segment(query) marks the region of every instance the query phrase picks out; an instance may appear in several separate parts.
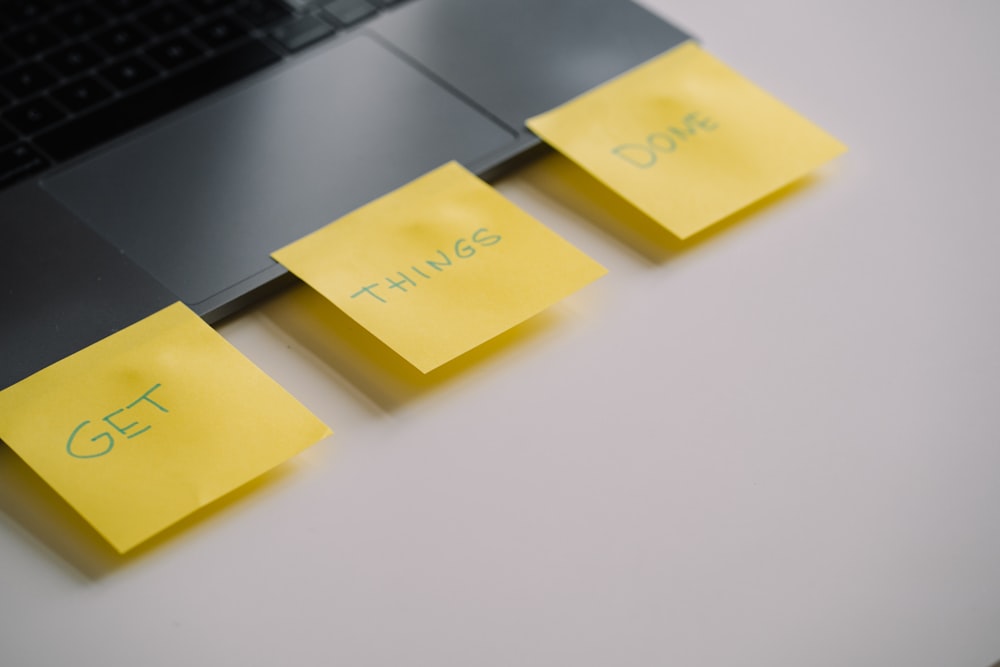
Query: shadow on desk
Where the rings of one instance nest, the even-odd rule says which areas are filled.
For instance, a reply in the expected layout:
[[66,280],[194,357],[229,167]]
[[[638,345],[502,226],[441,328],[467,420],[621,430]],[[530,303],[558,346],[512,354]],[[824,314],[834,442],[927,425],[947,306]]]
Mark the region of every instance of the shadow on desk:
[[[566,311],[557,304],[427,374],[422,373],[349,316],[307,285],[298,284],[260,305],[259,311],[279,333],[290,338],[376,404],[382,411],[389,413],[484,369],[549,334],[554,334]],[[577,301],[586,298],[583,294],[568,297]]]
[[[559,303],[428,374],[423,374],[312,288],[300,283],[259,305],[258,309],[270,327],[306,350],[341,379],[367,397],[381,410],[388,413],[455,382],[524,347],[559,328],[559,318],[565,311]],[[553,153],[518,170],[519,181],[595,224],[607,234],[654,265],[665,263],[673,257],[693,250],[770,209],[786,204],[809,188],[818,178],[806,177],[762,199],[689,239],[682,241],[628,203],[568,159]],[[571,304],[585,303],[585,292],[569,297]]]
[[259,496],[264,489],[276,487],[295,470],[290,463],[284,464],[195,512],[124,555],[118,553],[64,500],[5,444],[0,441],[0,536],[5,532],[20,533],[25,543],[37,550],[39,557],[49,560],[54,567],[63,569],[71,576],[87,581],[99,579],[140,562],[152,552],[162,550],[185,539],[191,539],[221,513],[233,510],[253,495]]
[[[764,197],[687,239],[681,240],[655,221],[633,206],[599,180],[567,158],[559,154],[551,154],[525,166],[517,176],[535,190],[560,203],[579,216],[590,221],[607,235],[652,264],[663,264],[676,255],[692,251],[738,225],[744,225],[761,218],[764,212],[787,204],[821,180],[820,172],[808,175]],[[665,184],[663,196],[669,197],[669,187]]]

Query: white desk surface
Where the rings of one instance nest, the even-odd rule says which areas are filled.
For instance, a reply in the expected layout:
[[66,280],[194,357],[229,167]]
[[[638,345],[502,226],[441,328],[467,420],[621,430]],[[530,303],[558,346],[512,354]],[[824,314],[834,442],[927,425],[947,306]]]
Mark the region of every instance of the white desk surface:
[[500,181],[498,189],[611,269],[609,276],[431,380],[423,382],[345,328],[329,311],[312,319],[302,314],[316,299],[298,288],[219,326],[223,334],[334,428],[337,435],[125,558],[118,557],[7,449],[0,449],[0,665],[11,666],[343,665],[354,667],[586,667],[676,665],[988,667],[1000,659],[1000,43],[1000,4],[994,0],[758,0],[754,1],[650,0],[648,4],[697,34],[720,57],[850,145],[850,151],[808,183],[685,246],[648,233],[604,198],[567,193],[565,162],[549,158]]

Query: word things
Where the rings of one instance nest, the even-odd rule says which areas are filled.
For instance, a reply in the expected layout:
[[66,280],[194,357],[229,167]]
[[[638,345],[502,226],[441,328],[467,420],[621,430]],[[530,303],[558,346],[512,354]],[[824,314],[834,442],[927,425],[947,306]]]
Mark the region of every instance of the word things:
[[392,277],[385,277],[383,282],[378,282],[366,285],[350,296],[354,299],[368,295],[381,303],[388,303],[388,290],[395,290],[400,294],[408,292],[408,288],[418,287],[417,277],[425,281],[455,265],[452,258],[459,260],[466,260],[477,254],[476,246],[485,247],[496,245],[503,239],[500,235],[490,234],[488,229],[481,228],[473,232],[469,239],[460,238],[453,244],[451,255],[440,249],[436,251],[436,259],[428,259],[421,263],[412,265],[405,271],[396,271],[399,281]]

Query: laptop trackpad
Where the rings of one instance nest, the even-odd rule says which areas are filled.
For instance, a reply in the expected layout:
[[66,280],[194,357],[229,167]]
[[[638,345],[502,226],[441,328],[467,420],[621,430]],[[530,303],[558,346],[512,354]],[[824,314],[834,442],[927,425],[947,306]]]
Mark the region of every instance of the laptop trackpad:
[[475,110],[367,35],[359,35],[179,118],[44,182],[45,188],[189,304],[194,305],[274,265],[269,253],[452,158],[467,164],[513,141],[513,134]]

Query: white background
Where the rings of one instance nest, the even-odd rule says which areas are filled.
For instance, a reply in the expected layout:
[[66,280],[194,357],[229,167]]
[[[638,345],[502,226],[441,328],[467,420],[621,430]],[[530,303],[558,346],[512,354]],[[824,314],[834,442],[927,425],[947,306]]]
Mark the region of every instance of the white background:
[[223,334],[336,430],[335,436],[123,559],[113,552],[7,449],[0,448],[0,664],[10,667],[68,665],[243,665],[646,667],[661,665],[988,667],[1000,660],[1000,164],[1000,3],[993,1],[650,0],[647,4],[698,35],[714,53],[845,142],[851,150],[810,181],[685,245],[653,233],[600,193],[573,194],[565,161],[550,157],[498,183],[502,192],[609,268],[609,276],[426,381],[393,360],[330,311],[307,315],[319,305],[308,290],[296,289],[219,326]]

